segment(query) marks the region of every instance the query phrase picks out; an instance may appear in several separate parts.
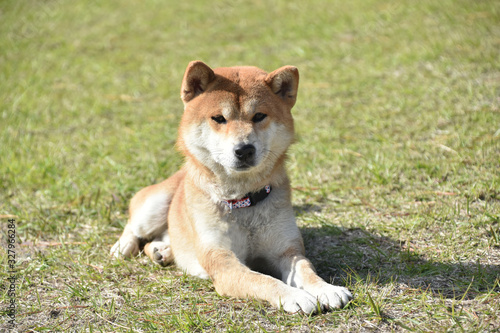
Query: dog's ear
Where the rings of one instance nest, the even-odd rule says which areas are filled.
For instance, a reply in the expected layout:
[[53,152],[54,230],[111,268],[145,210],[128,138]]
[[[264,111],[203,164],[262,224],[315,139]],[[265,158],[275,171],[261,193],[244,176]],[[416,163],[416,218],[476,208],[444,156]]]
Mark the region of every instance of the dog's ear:
[[297,95],[298,86],[299,78],[299,73],[297,68],[293,66],[284,66],[268,74],[265,80],[266,83],[276,95],[278,95],[281,99],[292,107],[295,103]]
[[184,103],[188,102],[205,91],[210,83],[215,79],[215,75],[212,69],[207,65],[201,61],[193,61],[189,63],[185,72],[181,88],[181,97]]

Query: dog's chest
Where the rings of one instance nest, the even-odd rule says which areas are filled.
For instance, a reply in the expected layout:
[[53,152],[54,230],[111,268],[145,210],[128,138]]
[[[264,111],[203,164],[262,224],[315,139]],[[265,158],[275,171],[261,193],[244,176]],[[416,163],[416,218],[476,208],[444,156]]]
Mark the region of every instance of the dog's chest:
[[253,257],[258,251],[261,246],[261,234],[265,228],[267,220],[258,209],[256,206],[251,208],[234,209],[223,217],[223,223],[226,225],[227,231],[224,235],[230,245],[230,249],[234,252],[239,259],[243,261]]
[[231,211],[226,211],[215,219],[209,221],[205,220],[208,223],[197,223],[197,226],[201,241],[207,246],[211,247],[224,248],[231,251],[243,262],[255,256],[262,247],[261,241],[263,232],[265,231],[267,222],[267,214],[263,214],[262,210],[258,210],[259,207],[247,207],[249,208],[234,209]]

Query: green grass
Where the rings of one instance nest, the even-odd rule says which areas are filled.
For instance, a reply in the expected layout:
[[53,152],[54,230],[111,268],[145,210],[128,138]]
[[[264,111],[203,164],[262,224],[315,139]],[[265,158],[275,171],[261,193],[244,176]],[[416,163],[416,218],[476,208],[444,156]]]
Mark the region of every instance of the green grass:
[[[221,331],[339,331],[483,332],[500,330],[500,2],[492,0],[355,1],[180,1],[25,1],[5,0],[0,3],[0,228],[2,246],[7,246],[7,215],[14,215],[17,222],[17,331]],[[297,65],[301,74],[298,102],[294,109],[298,139],[290,151],[288,166],[295,191],[293,202],[309,255],[323,279],[349,287],[356,297],[346,309],[310,317],[285,314],[262,302],[219,297],[210,282],[183,275],[176,267],[156,268],[144,257],[126,261],[112,261],[107,254],[126,223],[128,201],[138,189],[167,177],[183,163],[174,147],[177,125],[181,115],[180,84],[187,63],[198,58],[212,66],[255,65],[269,71],[286,64]],[[8,255],[1,251],[0,328],[6,329]]]

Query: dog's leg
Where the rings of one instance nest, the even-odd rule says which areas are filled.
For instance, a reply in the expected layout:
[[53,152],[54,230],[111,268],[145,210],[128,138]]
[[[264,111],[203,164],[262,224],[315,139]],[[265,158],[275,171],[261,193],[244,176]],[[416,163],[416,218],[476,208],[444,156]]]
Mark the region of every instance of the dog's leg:
[[171,200],[172,194],[164,192],[157,184],[147,187],[138,192],[131,201],[130,210],[130,218],[121,237],[111,249],[111,254],[116,257],[120,256],[129,257],[137,255],[139,251],[139,245],[140,239],[147,240],[152,240],[162,235],[167,230],[167,216],[169,204]]
[[165,266],[173,262],[174,259],[170,244],[170,239],[168,234],[168,230],[166,230],[163,235],[159,238],[145,245],[144,250],[146,254],[153,262],[162,266]]
[[280,258],[280,266],[282,273],[282,279],[287,285],[304,290],[314,296],[320,303],[322,307],[327,309],[344,307],[352,297],[352,295],[347,288],[332,285],[326,282],[317,275],[312,264],[304,255],[302,250],[299,245],[298,247],[292,247],[283,253]]
[[[152,185],[142,189],[132,199],[130,205],[130,218],[121,237],[111,249],[111,254],[116,257],[120,256],[129,257],[139,254],[139,244],[141,239],[147,241],[156,240],[155,244],[147,246],[146,252],[151,259],[161,264],[171,260],[167,259],[171,256],[166,250],[169,246],[167,227],[168,225],[167,220],[168,210],[174,194],[184,176],[184,171],[179,171],[168,179],[158,184]],[[158,260],[154,260],[159,255],[154,255],[154,247],[162,254],[162,258]],[[164,237],[168,241],[168,245],[165,241]]]
[[292,287],[273,277],[250,270],[247,266],[243,265],[231,251],[220,249],[213,249],[205,252],[200,262],[212,279],[217,292],[221,295],[236,297],[253,297],[267,301],[276,307],[282,306],[284,310],[291,313],[302,312],[306,314],[314,313],[318,311],[318,305],[316,297],[305,291]]

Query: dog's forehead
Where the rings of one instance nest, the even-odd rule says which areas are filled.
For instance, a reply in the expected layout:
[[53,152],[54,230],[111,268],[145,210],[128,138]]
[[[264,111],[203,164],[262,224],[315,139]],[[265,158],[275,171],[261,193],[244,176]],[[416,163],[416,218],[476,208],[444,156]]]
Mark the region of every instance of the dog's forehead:
[[251,66],[236,66],[234,67],[222,67],[214,69],[214,73],[232,81],[238,83],[252,82],[259,81],[263,81],[267,74],[265,71],[257,67]]
[[255,107],[262,102],[262,98],[271,91],[264,81],[267,75],[266,72],[256,67],[247,66],[243,67],[228,67],[216,68],[213,72],[218,76],[210,90],[219,92],[222,98],[220,106],[227,110],[233,110],[240,109],[244,111],[252,113]]
[[215,90],[223,90],[234,94],[241,95],[256,93],[266,86],[264,80],[267,74],[266,72],[256,67],[247,66],[243,67],[226,67],[216,68],[214,71],[217,77],[214,87]]

